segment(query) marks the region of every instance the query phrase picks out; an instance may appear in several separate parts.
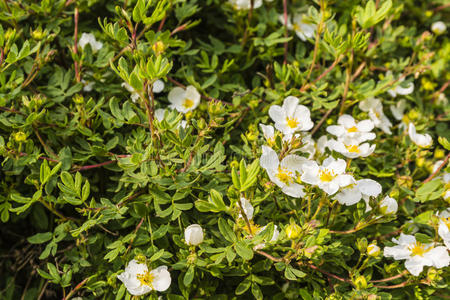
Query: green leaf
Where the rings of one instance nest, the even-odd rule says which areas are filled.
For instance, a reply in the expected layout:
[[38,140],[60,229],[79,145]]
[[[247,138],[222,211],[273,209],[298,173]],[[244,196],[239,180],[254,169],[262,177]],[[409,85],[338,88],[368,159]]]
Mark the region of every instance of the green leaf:
[[222,235],[226,240],[230,242],[234,242],[237,240],[235,234],[231,228],[228,224],[224,219],[220,218],[218,222],[219,231],[220,231]]
[[28,242],[32,244],[41,244],[46,242],[50,240],[53,236],[54,235],[50,232],[46,232],[44,233],[39,233],[27,238]]
[[251,260],[253,257],[253,251],[244,241],[240,241],[236,243],[235,246],[236,253],[240,256],[245,260]]
[[194,278],[195,270],[193,265],[190,265],[188,269],[183,278],[183,283],[185,286],[189,286]]
[[247,277],[238,285],[235,291],[236,296],[237,295],[241,295],[247,291],[250,287],[252,284],[250,277]]
[[418,202],[424,202],[432,200],[434,200],[440,197],[444,191],[444,188],[440,179],[435,179],[431,181],[424,184],[419,188],[416,191],[416,198],[412,200]]

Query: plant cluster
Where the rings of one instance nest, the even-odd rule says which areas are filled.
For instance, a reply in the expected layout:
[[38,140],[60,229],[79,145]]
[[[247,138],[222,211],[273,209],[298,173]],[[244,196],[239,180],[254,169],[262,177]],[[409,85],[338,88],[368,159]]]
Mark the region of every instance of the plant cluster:
[[134,0],[69,0],[21,1],[1,0],[0,5],[0,239],[0,299],[340,299],[441,299],[448,297],[450,278],[450,147],[448,94],[450,57],[449,22],[450,6],[445,0],[425,1],[401,0]]

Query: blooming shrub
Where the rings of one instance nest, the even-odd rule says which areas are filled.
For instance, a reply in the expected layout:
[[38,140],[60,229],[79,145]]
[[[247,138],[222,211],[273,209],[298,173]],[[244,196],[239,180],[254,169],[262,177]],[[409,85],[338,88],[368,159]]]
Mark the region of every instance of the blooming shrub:
[[449,70],[450,46],[447,30],[450,5],[445,1],[381,0],[317,1],[295,0],[158,0],[78,0],[14,1],[0,1],[0,152],[1,166],[0,221],[0,299],[276,299],[442,299],[449,296],[450,198]]

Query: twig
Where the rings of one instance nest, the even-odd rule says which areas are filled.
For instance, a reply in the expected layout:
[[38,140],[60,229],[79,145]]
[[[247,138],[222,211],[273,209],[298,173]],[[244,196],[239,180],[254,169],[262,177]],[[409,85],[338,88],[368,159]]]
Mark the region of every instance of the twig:
[[277,258],[263,251],[259,250],[258,250],[255,252],[267,258],[268,258],[273,261],[278,262],[280,262],[284,260],[281,258]]
[[250,235],[253,236],[253,234],[252,230],[251,225],[247,216],[245,212],[241,201],[241,196],[238,200],[238,203],[241,211],[241,215],[242,215],[245,221],[249,231]]
[[425,179],[423,183],[426,183],[432,180],[440,171],[447,163],[448,162],[450,157],[450,153],[448,153],[442,164],[426,179]]
[[313,136],[321,126],[331,113],[333,110],[334,109],[329,109],[326,113],[317,124],[312,130],[311,132],[311,136]]
[[433,99],[434,99],[438,98],[440,94],[444,92],[450,84],[450,80],[448,80],[448,81],[444,83],[442,87],[436,92],[433,95]]
[[43,296],[50,281],[48,280],[47,280],[42,288],[42,289],[37,299],[38,300],[42,299]]
[[438,12],[439,11],[450,7],[450,3],[446,4],[439,6],[432,10],[435,12]]
[[[75,25],[74,26],[74,48],[73,50],[77,60],[78,48],[78,24],[79,14],[78,7],[75,7],[74,20]],[[80,82],[81,80],[80,67],[78,63],[78,62],[79,61],[74,61],[75,73],[75,77],[77,82]]]
[[373,283],[377,283],[391,281],[402,277],[407,274],[409,273],[407,272],[409,271],[405,270],[403,272],[394,276],[378,280],[372,280],[369,282]]
[[241,44],[242,49],[246,43],[249,34],[248,33],[252,18],[253,14],[254,4],[254,0],[250,0],[250,9],[248,15],[247,24]]
[[90,278],[87,278],[85,279],[76,285],[75,288],[74,288],[68,293],[66,297],[63,298],[63,300],[68,300],[74,295],[76,291],[80,289],[89,279]]
[[313,85],[327,75],[340,61],[343,57],[343,55],[339,55],[341,56],[337,57],[330,67],[328,68],[318,77],[310,84],[306,84],[300,88],[300,92],[304,92],[306,91]]
[[[288,20],[287,5],[287,0],[283,0],[283,13],[285,29],[285,38],[288,38],[288,31],[287,24]],[[284,44],[284,59],[283,63],[286,64],[287,64],[288,48],[288,41],[285,41]]]
[[0,105],[0,110],[7,111],[5,112],[10,112],[18,114],[23,115],[25,116],[26,114],[20,111],[13,109],[1,106]]
[[[140,222],[138,224],[135,229],[133,233],[136,234],[142,225],[145,218],[141,218]],[[135,238],[132,238],[128,247],[127,250],[126,249],[124,256],[131,248]]]
[[378,286],[374,285],[373,287],[375,288],[382,289],[393,289],[400,288],[406,286],[409,282],[410,284],[410,281],[406,281],[404,282],[396,285],[386,286]]
[[351,280],[346,278],[340,277],[336,275],[326,271],[319,268],[314,265],[310,264],[304,264],[298,263],[300,267],[301,266],[305,265],[324,274],[335,279],[339,280],[339,281],[348,283],[352,284],[352,282]]
[[41,144],[50,155],[56,157],[56,158],[58,157],[53,151],[44,141],[40,135],[37,129],[33,126],[33,129]]

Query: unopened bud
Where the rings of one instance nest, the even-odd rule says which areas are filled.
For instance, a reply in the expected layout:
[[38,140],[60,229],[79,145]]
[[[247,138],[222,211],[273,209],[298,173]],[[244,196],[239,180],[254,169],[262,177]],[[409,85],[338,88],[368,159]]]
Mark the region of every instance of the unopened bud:
[[13,136],[16,142],[21,143],[25,142],[27,137],[25,133],[21,131],[17,132],[16,132]]
[[375,243],[371,243],[371,244],[367,246],[367,254],[370,256],[375,257],[379,255],[380,253],[380,249]]
[[39,27],[38,28],[31,32],[31,35],[33,39],[38,40],[42,40],[45,36],[45,32],[41,29],[43,28]]
[[440,159],[444,157],[445,155],[445,151],[443,149],[437,148],[439,149],[436,149],[434,153],[434,156],[436,159]]
[[157,56],[161,54],[165,51],[165,46],[163,42],[161,41],[157,41],[156,43],[152,45],[152,49],[155,53]]
[[289,225],[288,225],[285,230],[286,234],[289,239],[295,239],[299,237],[301,232],[301,227],[298,225],[294,223]]
[[357,289],[363,289],[367,288],[367,281],[364,276],[358,276],[354,281],[354,283]]

